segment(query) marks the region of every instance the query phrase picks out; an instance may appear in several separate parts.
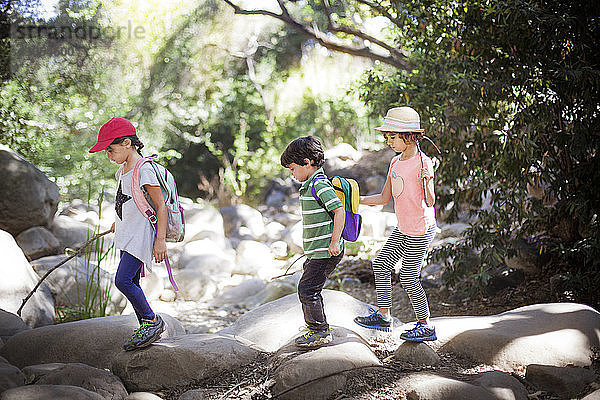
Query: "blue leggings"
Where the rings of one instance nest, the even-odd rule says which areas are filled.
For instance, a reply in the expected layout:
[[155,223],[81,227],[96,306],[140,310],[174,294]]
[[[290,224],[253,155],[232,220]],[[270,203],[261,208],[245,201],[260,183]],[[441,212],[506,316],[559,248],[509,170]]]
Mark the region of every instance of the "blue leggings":
[[121,251],[121,259],[115,277],[115,285],[125,296],[131,302],[139,322],[141,323],[141,319],[154,320],[155,314],[148,303],[144,293],[139,283],[143,262],[125,251]]

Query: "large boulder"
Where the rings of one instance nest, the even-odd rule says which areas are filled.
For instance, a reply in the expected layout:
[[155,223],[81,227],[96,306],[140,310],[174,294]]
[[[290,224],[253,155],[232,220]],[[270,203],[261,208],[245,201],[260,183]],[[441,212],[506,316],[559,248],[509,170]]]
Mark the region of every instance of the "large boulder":
[[88,365],[79,363],[68,363],[59,368],[53,369],[46,374],[39,376],[35,383],[41,385],[70,385],[80,387],[99,394],[106,400],[124,400],[128,394],[122,382],[114,375],[108,371],[92,367]]
[[217,209],[210,207],[204,207],[206,208],[185,210],[186,225],[185,242],[189,242],[209,238],[213,239],[225,237],[225,234],[223,224],[223,218]]
[[555,366],[565,366],[571,364],[577,366],[585,366],[590,365],[593,353],[592,348],[600,346],[600,313],[592,308],[584,305],[572,303],[553,303],[526,306],[492,316],[432,318],[439,339],[431,346],[444,352],[460,354],[478,362],[498,366],[509,371],[531,364],[541,364]]
[[238,205],[234,205],[222,208],[219,210],[223,218],[224,231],[226,236],[230,236],[233,232],[241,227],[247,227],[252,238],[259,239],[265,232],[265,226],[262,215],[259,211],[247,205],[242,204]]
[[525,378],[528,383],[541,390],[555,394],[562,398],[574,398],[586,390],[587,386],[595,380],[596,376],[593,370],[577,367],[558,367],[545,365],[533,364],[527,366]]
[[[6,358],[12,364],[20,368],[31,365],[60,362],[67,363],[82,363],[99,368],[109,368],[115,356],[123,350],[123,344],[132,334],[138,325],[137,318],[133,315],[125,316],[111,316],[78,321],[43,327],[21,332],[11,337],[0,350],[0,355]],[[167,329],[163,334],[164,338],[185,334],[185,330],[179,321],[166,314],[161,314],[167,325]]]
[[21,249],[29,260],[34,260],[48,255],[57,254],[60,250],[60,244],[57,239],[47,228],[38,226],[29,228],[19,234],[15,239]]
[[214,377],[247,364],[256,359],[260,353],[248,342],[232,336],[213,334],[189,334],[163,340],[148,348],[130,352],[122,352],[117,354],[111,369],[122,380],[129,391],[156,391],[166,389],[172,389],[188,385],[203,379]]
[[4,180],[0,188],[0,229],[10,232],[14,236],[33,226],[48,226],[54,217],[57,210],[59,199],[59,190],[57,185],[35,166],[13,151],[5,145],[0,144],[0,175]]
[[292,340],[275,355],[275,363],[279,365],[275,371],[275,384],[272,390],[275,396],[282,399],[299,400],[327,399],[336,391],[344,389],[347,379],[345,374],[358,368],[381,366],[380,362],[367,343],[355,333],[344,328],[333,328],[332,333],[334,340],[330,344],[309,352],[299,352]]
[[22,372],[16,367],[10,364],[7,360],[0,356],[0,393],[1,393],[8,389],[24,385],[24,376]]
[[0,309],[0,338],[4,341],[8,340],[12,336],[22,331],[31,329],[19,316],[10,312]]
[[4,392],[0,395],[0,400],[63,400],[67,399],[72,400],[104,400],[104,397],[96,393],[76,386],[64,385],[31,385],[27,386],[23,386],[11,389]]
[[84,222],[79,221],[71,217],[64,215],[58,215],[52,222],[50,226],[50,230],[60,243],[61,247],[66,248],[78,248],[90,238],[94,236],[94,227]]
[[415,373],[403,377],[398,380],[397,384],[405,390],[408,399],[413,400],[500,400],[493,393],[481,386],[430,373]]
[[[292,294],[265,304],[244,314],[232,325],[219,332],[229,334],[249,340],[268,352],[276,351],[289,342],[291,338],[297,336],[299,331],[305,324],[302,309],[297,294]],[[355,316],[368,314],[371,306],[356,299],[345,293],[327,289],[322,292],[324,300],[324,308],[329,325],[341,327],[352,330],[365,338],[371,338],[374,334],[372,330],[360,327],[353,320]]]
[[[110,296],[107,307],[107,312],[119,314],[124,310],[127,300],[114,284],[113,275],[100,268],[93,262],[87,262],[85,257],[75,257],[53,271],[44,281],[49,285],[56,304],[69,307],[77,307],[84,306],[86,302],[86,291],[91,290],[99,290],[105,293],[110,289]],[[53,267],[66,260],[70,256],[64,255],[57,255],[40,258],[31,262],[32,267],[39,276],[43,276]]]
[[237,253],[236,266],[233,271],[234,273],[258,276],[264,279],[273,276],[272,272],[275,268],[274,263],[276,263],[269,247],[263,243],[252,240],[242,240],[238,245],[236,249]]
[[[0,252],[3,257],[0,267],[0,303],[0,308],[15,314],[22,304],[23,300],[36,285],[40,279],[33,269],[12,236],[7,232],[0,230]],[[54,302],[48,286],[43,282],[42,284],[24,306],[21,315],[26,324],[32,327],[54,324]]]

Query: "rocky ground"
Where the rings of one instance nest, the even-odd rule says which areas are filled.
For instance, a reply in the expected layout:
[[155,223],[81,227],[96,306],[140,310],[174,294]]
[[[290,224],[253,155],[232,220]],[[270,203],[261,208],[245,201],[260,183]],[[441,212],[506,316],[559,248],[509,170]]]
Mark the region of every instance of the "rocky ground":
[[[386,399],[406,399],[406,392],[401,383],[401,377],[411,374],[430,371],[462,381],[469,381],[474,374],[500,369],[495,366],[479,364],[452,354],[440,354],[441,364],[435,367],[420,367],[395,361],[393,355],[399,343],[382,333],[378,340],[370,343],[378,357],[383,362],[383,367],[359,369],[350,373],[349,383],[344,392],[335,393],[330,399],[352,399],[363,400]],[[477,316],[497,314],[526,305],[559,301],[552,291],[548,280],[530,279],[515,287],[507,288],[492,295],[479,295],[468,297],[444,287],[425,288],[433,317],[469,315]],[[189,399],[259,399],[274,398],[270,390],[273,380],[268,356],[238,370],[216,379],[208,380],[192,387],[182,388],[176,392],[160,393],[166,399],[178,399],[181,394],[192,389]],[[330,288],[339,289],[364,302],[375,304],[375,293],[368,262],[355,257],[346,257],[338,270],[339,277],[352,278],[354,285],[340,289],[339,281],[331,281]],[[244,311],[232,309],[226,312],[222,309],[214,307],[193,310],[180,314],[178,318],[188,330],[197,329],[197,321],[202,320],[203,330],[214,332],[231,324]],[[407,295],[397,284],[393,292],[394,303],[393,315],[405,323],[414,319]],[[541,400],[560,399],[545,392],[538,391],[524,380],[525,370],[511,373],[528,388],[530,399]],[[596,373],[600,378],[600,356],[593,364]],[[600,387],[594,383],[579,398]],[[210,319],[212,326],[206,326]]]

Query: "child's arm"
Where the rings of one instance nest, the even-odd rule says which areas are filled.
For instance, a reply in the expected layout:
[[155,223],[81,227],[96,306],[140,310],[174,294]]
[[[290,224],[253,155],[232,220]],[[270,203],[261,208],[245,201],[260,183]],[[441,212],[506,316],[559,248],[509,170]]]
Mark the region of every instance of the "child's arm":
[[384,205],[388,203],[391,197],[391,182],[389,174],[384,185],[381,193],[373,195],[365,196],[359,196],[359,204],[372,205]]
[[435,201],[434,178],[430,171],[426,168],[422,168],[420,173],[420,177],[421,181],[425,178],[428,180],[425,186],[425,189],[427,193],[427,206],[430,207],[434,205]]
[[331,241],[328,250],[330,256],[335,256],[341,253],[340,241],[342,233],[344,228],[345,222],[345,213],[344,208],[341,206],[333,210],[334,215],[333,222],[333,231]]
[[142,186],[145,188],[156,207],[157,222],[156,227],[156,237],[153,249],[153,255],[157,263],[161,262],[167,257],[166,238],[166,230],[168,214],[167,215],[167,210],[162,192],[159,186],[152,186],[147,184]]

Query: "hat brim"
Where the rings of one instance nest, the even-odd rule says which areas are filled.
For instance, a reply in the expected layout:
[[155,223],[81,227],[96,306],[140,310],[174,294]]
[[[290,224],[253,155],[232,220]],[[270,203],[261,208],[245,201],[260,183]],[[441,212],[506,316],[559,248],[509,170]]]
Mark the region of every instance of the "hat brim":
[[109,139],[111,140],[99,141],[93,146],[93,147],[89,149],[89,153],[93,153],[101,151],[105,149],[112,143],[113,139]]
[[388,125],[384,123],[382,126],[374,128],[376,130],[383,132],[424,132],[424,129],[404,129]]

